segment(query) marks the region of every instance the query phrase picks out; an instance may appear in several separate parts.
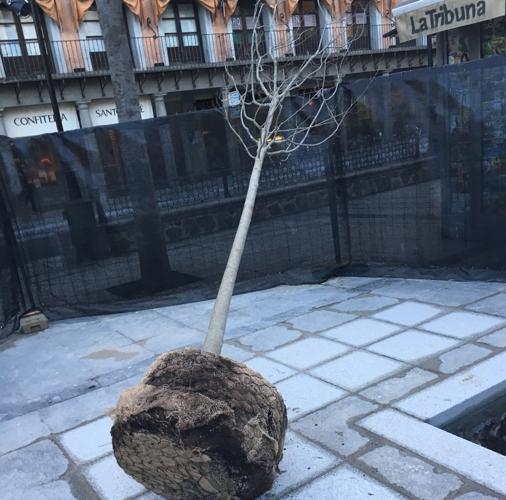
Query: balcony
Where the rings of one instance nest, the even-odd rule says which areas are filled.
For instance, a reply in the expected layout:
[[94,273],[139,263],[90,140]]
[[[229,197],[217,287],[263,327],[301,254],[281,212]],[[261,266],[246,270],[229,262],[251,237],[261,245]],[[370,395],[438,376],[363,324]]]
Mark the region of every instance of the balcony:
[[[218,34],[197,34],[167,35],[156,37],[131,37],[131,47],[135,70],[139,72],[168,71],[166,70],[219,66],[226,64],[244,64],[249,61],[251,52],[251,32],[243,31],[235,31],[230,33]],[[405,48],[406,44],[400,45],[395,38],[383,38],[383,34],[391,31],[391,25],[352,25],[345,27],[317,28],[296,28],[280,31],[264,31],[260,51],[269,57],[284,60],[307,57],[320,47],[324,47],[330,54],[334,53],[339,56],[348,54],[391,51]],[[101,38],[82,39],[50,42],[51,70],[56,77],[103,75],[108,73],[108,63],[104,43]],[[0,41],[0,82],[44,79],[42,60],[37,41],[27,41],[22,44],[17,41]]]

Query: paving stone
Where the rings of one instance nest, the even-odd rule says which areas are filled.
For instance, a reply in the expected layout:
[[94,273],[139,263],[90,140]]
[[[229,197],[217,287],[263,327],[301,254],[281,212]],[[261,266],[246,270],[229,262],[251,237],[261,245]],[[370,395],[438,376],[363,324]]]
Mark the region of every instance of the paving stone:
[[403,325],[412,326],[427,320],[441,313],[442,309],[429,305],[416,302],[407,301],[387,309],[375,314],[373,318],[384,320]]
[[354,315],[325,310],[316,310],[289,320],[289,322],[293,327],[306,332],[314,333],[322,331],[350,321],[356,317]]
[[312,478],[317,476],[340,462],[338,458],[324,450],[289,431],[288,430],[285,440],[283,458],[279,465],[279,473],[274,482],[272,489],[260,498],[271,498],[282,494],[289,489],[295,488],[299,485]]
[[268,351],[287,343],[295,340],[301,336],[301,333],[290,329],[283,325],[276,325],[271,327],[249,334],[240,338],[239,342],[247,346],[256,351]]
[[361,318],[342,325],[338,326],[327,331],[322,334],[326,337],[356,346],[362,346],[379,339],[383,338],[400,330],[399,326],[394,325],[380,321],[365,318]]
[[[95,377],[132,365],[152,357],[153,353],[135,344],[127,338],[95,321],[76,329],[67,325],[63,328],[53,324],[47,331],[20,339],[14,348],[2,351],[2,361],[0,365],[0,378],[3,390],[0,402],[0,413],[12,405],[41,405],[54,398],[61,398],[67,391],[75,395],[75,389],[85,390],[86,386],[93,383]],[[20,367],[31,367],[23,370],[20,377]]]
[[60,436],[60,441],[67,452],[78,462],[86,462],[98,458],[107,454],[112,453],[112,444],[110,430],[112,425],[112,421],[109,417],[105,417],[96,421],[66,432]]
[[273,384],[288,377],[293,375],[297,372],[284,365],[262,357],[256,357],[246,362],[245,364],[252,369],[258,372]]
[[367,313],[374,312],[385,307],[398,303],[398,301],[392,298],[370,295],[350,299],[332,306],[331,308],[341,312],[356,313]]
[[33,487],[27,489],[23,492],[25,500],[75,500],[76,498],[72,493],[69,485],[64,481],[60,480],[51,483]]
[[465,494],[457,496],[454,500],[498,500],[498,497],[493,497],[489,495],[485,495],[478,492],[470,492]]
[[340,398],[347,394],[345,391],[307,375],[300,374],[275,384],[282,395],[287,408],[288,417],[292,419],[316,409]]
[[142,493],[145,489],[141,484],[137,482],[123,471],[118,465],[114,456],[109,456],[88,467],[85,471],[85,475],[90,483],[105,500],[123,500],[134,495]]
[[24,495],[25,490],[58,480],[66,471],[68,466],[68,462],[62,453],[55,444],[48,440],[43,440],[0,457],[0,486],[1,496],[3,500],[17,500],[31,497]]
[[344,277],[332,278],[325,283],[327,284],[345,288],[351,288],[351,289],[364,286],[383,281],[383,278],[371,277],[351,277],[348,276]]
[[473,364],[477,361],[486,357],[493,352],[488,349],[470,344],[467,344],[439,356],[439,367],[435,367],[442,373],[449,374],[454,373],[463,367],[465,367]]
[[401,397],[418,387],[433,380],[437,379],[437,375],[428,371],[418,368],[413,368],[406,373],[398,377],[390,378],[368,388],[361,392],[360,394],[367,398],[383,404],[388,404],[393,400]]
[[149,337],[144,340],[139,342],[141,346],[156,354],[159,354],[189,346],[198,347],[202,347],[205,337],[205,333],[199,330],[190,328],[185,326],[181,326],[173,331],[168,331],[158,335]]
[[160,335],[166,336],[173,335],[178,335],[178,329],[184,330],[187,327],[165,315],[161,314],[154,310],[142,310],[138,311],[112,315],[101,319],[102,324],[106,325],[110,328],[135,341],[137,341]]
[[367,347],[368,350],[403,361],[412,362],[448,349],[457,343],[457,341],[439,336],[414,330],[408,330],[371,345]]
[[467,312],[453,312],[419,326],[419,328],[433,332],[442,334],[457,338],[462,339],[485,332],[504,323],[506,320],[487,315]]
[[367,499],[388,500],[398,500],[404,497],[376,481],[360,471],[348,466],[341,466],[335,470],[312,482],[298,491],[286,496],[287,499],[300,500],[363,500]]
[[312,307],[321,307],[328,304],[333,304],[337,302],[344,301],[356,296],[359,293],[348,290],[341,290],[333,286],[321,285],[314,285],[293,296],[292,300],[295,304],[299,305],[299,304],[307,306],[308,304]]
[[354,352],[340,358],[313,369],[311,373],[321,378],[346,389],[356,390],[377,380],[384,377],[397,370],[402,369],[405,365],[396,361],[380,356],[365,352]]
[[141,377],[158,356],[154,355],[152,357],[131,365],[99,376],[94,379],[98,385],[102,387],[111,386],[116,383],[120,383],[127,379],[137,376]]
[[470,442],[422,421],[393,410],[385,410],[367,417],[357,423],[358,425],[419,455],[437,463],[478,483],[502,495],[506,495],[506,476],[504,472],[506,465],[506,457]]
[[478,342],[482,343],[486,343],[493,346],[500,348],[506,348],[506,328],[503,328],[486,336],[479,338]]
[[356,452],[369,442],[368,438],[348,426],[349,420],[371,412],[378,406],[354,396],[349,396],[323,409],[310,414],[300,419],[292,424],[292,428],[307,437],[322,444],[344,456],[348,456]]
[[349,351],[348,347],[333,341],[319,338],[307,338],[284,347],[280,348],[268,353],[268,356],[278,361],[282,362],[299,369],[304,369],[327,360],[335,357]]
[[90,421],[102,416],[116,405],[119,395],[123,390],[137,384],[142,376],[136,376],[118,383],[111,386],[95,390],[81,396],[64,401],[41,410],[39,412],[43,421],[53,433],[60,433],[66,430],[77,426],[85,422]]
[[150,492],[147,493],[142,495],[136,498],[138,499],[135,500],[166,500],[165,498],[155,494],[156,493]]
[[252,358],[255,355],[245,350],[229,344],[225,343],[222,350],[221,355],[229,358],[235,361],[239,362],[243,362]]
[[501,353],[427,388],[420,391],[396,403],[395,406],[404,411],[425,420],[430,420],[435,425],[440,425],[457,417],[468,409],[477,405],[480,401],[500,393],[506,389],[506,353]]
[[444,280],[395,279],[390,282],[376,288],[374,292],[376,294],[403,299],[412,299],[439,305],[456,307],[474,302],[494,294],[502,290],[504,286],[503,284],[478,282],[459,282]]
[[40,438],[50,434],[50,431],[46,424],[42,421],[38,412],[33,412],[28,414],[6,421],[0,423],[0,455],[2,455],[16,449],[27,445]]
[[474,303],[465,307],[467,308],[475,311],[484,313],[495,314],[506,317],[506,293],[501,293]]
[[444,500],[446,496],[460,488],[462,484],[459,478],[449,473],[436,471],[435,467],[424,461],[405,453],[401,453],[398,449],[388,446],[383,446],[361,456],[359,460],[365,463],[381,475],[391,484],[404,488],[417,498],[424,500]]

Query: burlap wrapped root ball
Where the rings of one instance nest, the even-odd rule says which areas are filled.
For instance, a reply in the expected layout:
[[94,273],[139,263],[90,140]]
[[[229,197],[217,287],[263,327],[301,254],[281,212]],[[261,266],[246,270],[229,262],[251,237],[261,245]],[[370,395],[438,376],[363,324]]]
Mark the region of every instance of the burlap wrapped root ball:
[[274,386],[257,373],[240,363],[195,349],[185,349],[164,354],[153,363],[140,383],[122,394],[113,413],[115,421],[111,431],[114,453],[119,465],[129,474],[149,489],[170,499],[253,499],[271,488],[283,450],[284,437],[287,425],[286,408],[282,398]]

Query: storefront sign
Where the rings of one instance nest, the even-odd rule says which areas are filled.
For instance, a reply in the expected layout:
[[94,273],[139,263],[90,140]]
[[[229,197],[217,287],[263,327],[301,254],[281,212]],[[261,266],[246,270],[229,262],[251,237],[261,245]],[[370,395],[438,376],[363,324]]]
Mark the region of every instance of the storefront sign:
[[[38,135],[48,133],[56,132],[57,129],[51,105],[41,105],[39,106],[25,106],[5,109],[3,117],[6,134],[10,137],[20,137]],[[59,106],[61,118],[64,130],[69,130],[76,129],[80,127],[75,105],[72,103],[61,103]]]
[[[89,108],[92,124],[95,126],[114,124],[118,123],[117,111],[115,103],[113,100],[97,100],[90,103]],[[142,119],[148,119],[154,117],[153,109],[151,100],[148,96],[139,97],[140,109]]]
[[506,12],[506,0],[419,0],[414,2],[402,5],[393,10],[399,38],[401,42],[411,40],[421,36],[428,35],[504,16]]

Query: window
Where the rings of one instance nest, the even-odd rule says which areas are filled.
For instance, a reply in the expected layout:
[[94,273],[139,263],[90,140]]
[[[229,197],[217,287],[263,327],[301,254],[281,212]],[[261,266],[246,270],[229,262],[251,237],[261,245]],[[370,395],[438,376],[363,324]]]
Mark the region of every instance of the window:
[[298,3],[295,11],[292,17],[292,22],[296,53],[297,55],[310,54],[315,52],[318,48],[320,37],[320,31],[318,28],[318,15],[317,17],[318,7],[314,0],[303,0]]
[[85,39],[81,41],[83,52],[89,58],[86,62],[86,67],[95,71],[100,70],[108,70],[108,62],[104,43],[97,10],[94,4],[84,15],[80,29],[81,37]]
[[350,43],[350,50],[367,50],[371,48],[369,32],[369,17],[368,0],[354,0],[346,14],[348,40]]
[[15,17],[12,12],[4,10],[0,10],[0,53],[2,60],[4,70],[7,77],[13,77],[22,76],[31,73],[42,73],[42,63],[33,20],[30,15],[20,19]]
[[203,54],[201,48],[201,39],[197,16],[197,12],[194,4],[180,2],[169,5],[165,11],[159,24],[159,32],[164,38],[165,44],[168,54],[169,62],[203,62]]
[[502,55],[506,54],[506,18],[500,18],[494,20],[482,23],[482,55],[484,58],[491,57],[495,55]]
[[[233,40],[236,58],[241,59],[248,58],[250,54],[253,29],[255,24],[254,11],[254,3],[246,4],[245,2],[244,5],[237,6],[231,19],[233,34]],[[260,48],[260,52],[263,54],[264,48]],[[261,41],[263,41],[263,37],[262,35]]]

